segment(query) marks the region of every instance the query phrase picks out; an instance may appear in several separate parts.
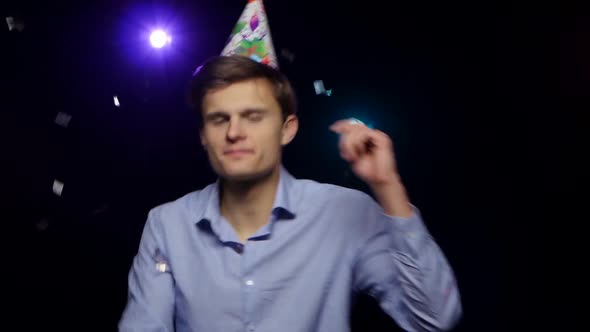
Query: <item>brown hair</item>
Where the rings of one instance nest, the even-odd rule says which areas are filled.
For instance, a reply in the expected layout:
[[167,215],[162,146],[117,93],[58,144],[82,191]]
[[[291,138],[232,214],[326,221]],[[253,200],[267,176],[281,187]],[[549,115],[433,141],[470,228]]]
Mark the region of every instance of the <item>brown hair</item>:
[[223,88],[232,84],[252,79],[262,78],[267,80],[273,88],[274,95],[281,108],[284,121],[290,114],[296,114],[296,98],[295,93],[290,83],[284,74],[267,65],[255,61],[244,56],[234,55],[232,56],[220,56],[210,59],[197,69],[193,75],[190,87],[189,104],[198,112],[199,124],[202,127],[202,106],[205,95],[212,90]]

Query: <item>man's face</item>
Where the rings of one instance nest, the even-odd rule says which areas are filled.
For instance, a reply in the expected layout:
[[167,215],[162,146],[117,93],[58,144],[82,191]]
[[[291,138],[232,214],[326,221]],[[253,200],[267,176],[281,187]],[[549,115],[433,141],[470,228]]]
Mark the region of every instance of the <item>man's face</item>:
[[281,148],[292,140],[298,130],[298,122],[296,116],[290,115],[284,122],[280,107],[273,94],[272,87],[266,79],[254,79],[232,84],[226,87],[208,92],[203,101],[203,127],[201,131],[201,141],[207,152],[211,164],[215,172],[222,178],[235,181],[253,180],[268,174],[277,169],[281,162]]

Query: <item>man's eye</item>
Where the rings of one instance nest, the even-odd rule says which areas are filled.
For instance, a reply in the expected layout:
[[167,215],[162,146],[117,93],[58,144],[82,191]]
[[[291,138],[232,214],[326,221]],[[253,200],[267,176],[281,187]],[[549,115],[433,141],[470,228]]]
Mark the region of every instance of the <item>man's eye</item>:
[[226,118],[219,116],[218,117],[214,117],[210,119],[210,122],[214,124],[223,124],[221,123],[225,122]]
[[248,115],[248,119],[252,121],[258,121],[262,120],[263,117],[262,114],[258,113],[252,113]]

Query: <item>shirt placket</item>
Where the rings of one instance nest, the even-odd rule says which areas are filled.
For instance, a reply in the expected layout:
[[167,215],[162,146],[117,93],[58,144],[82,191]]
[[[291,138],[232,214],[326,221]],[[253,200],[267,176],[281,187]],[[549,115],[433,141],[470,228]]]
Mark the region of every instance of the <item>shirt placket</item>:
[[256,330],[255,321],[256,290],[257,289],[256,284],[257,280],[255,280],[252,269],[250,268],[253,258],[254,251],[252,251],[253,247],[248,245],[250,243],[246,242],[243,247],[243,251],[241,257],[242,292],[244,315],[245,331],[252,332]]

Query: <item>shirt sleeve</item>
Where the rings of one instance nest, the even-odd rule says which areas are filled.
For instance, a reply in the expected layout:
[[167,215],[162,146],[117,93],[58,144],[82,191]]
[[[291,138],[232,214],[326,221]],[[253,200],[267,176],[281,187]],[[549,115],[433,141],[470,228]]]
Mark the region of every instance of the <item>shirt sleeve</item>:
[[379,205],[372,200],[367,205],[363,228],[364,242],[360,247],[354,265],[354,291],[362,291],[375,298],[385,312],[397,322],[400,327],[407,331],[444,331],[452,329],[457,323],[463,312],[459,292],[453,271],[442,251],[426,229],[418,209],[414,205],[412,217],[406,218],[387,216]]
[[158,217],[157,210],[151,210],[144,228],[137,255],[134,258],[128,277],[128,298],[127,303],[119,323],[118,330],[122,332],[140,331],[161,332],[174,332],[173,322],[174,308],[174,281],[161,240],[161,222]]

